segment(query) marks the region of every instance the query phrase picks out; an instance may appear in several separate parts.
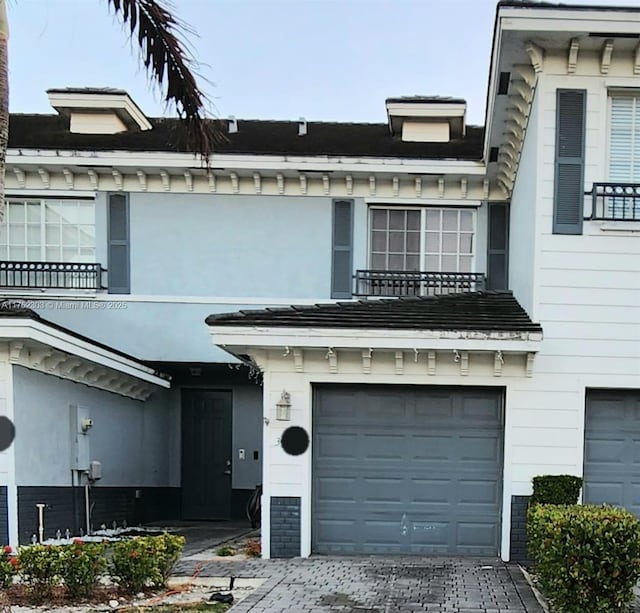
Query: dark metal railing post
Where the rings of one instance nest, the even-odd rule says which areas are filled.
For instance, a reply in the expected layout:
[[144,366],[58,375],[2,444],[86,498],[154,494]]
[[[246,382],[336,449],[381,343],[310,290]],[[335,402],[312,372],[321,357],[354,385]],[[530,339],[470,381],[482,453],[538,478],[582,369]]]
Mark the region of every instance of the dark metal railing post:
[[95,290],[103,289],[102,278],[103,270],[99,263],[71,263],[49,262],[0,261],[0,287],[12,289],[72,289]]
[[428,296],[485,290],[485,275],[481,273],[450,273],[415,271],[361,270],[357,270],[354,276],[354,295],[362,297]]

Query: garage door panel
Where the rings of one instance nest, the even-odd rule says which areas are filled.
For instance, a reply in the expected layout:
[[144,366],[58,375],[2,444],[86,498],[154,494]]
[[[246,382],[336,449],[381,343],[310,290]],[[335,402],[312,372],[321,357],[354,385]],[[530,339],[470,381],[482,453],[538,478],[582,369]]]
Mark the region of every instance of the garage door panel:
[[[339,386],[320,386],[315,393],[313,426],[313,506],[312,547],[317,553],[472,553],[480,555],[497,554],[501,497],[502,451],[501,392],[458,388],[420,388],[394,387],[392,394],[385,388],[363,386],[349,395]],[[334,398],[340,406],[340,412],[333,409]],[[343,448],[346,444],[351,447],[347,453]]]
[[624,507],[640,517],[640,390],[626,391],[608,390],[610,391],[589,391],[587,395],[585,423],[584,491],[583,498],[585,502],[595,504],[608,504]]

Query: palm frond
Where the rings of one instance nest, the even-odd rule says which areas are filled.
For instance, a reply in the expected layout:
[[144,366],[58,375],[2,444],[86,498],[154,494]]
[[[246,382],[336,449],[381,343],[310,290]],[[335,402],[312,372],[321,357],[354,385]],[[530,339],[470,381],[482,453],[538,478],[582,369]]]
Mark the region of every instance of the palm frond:
[[130,31],[131,37],[136,40],[140,49],[142,61],[151,78],[159,84],[162,89],[165,102],[174,105],[180,118],[185,122],[189,147],[201,155],[207,165],[215,143],[223,138],[214,121],[205,118],[206,97],[198,85],[194,71],[195,63],[183,39],[184,33],[189,33],[189,29],[172,14],[168,3],[164,0],[106,0]]

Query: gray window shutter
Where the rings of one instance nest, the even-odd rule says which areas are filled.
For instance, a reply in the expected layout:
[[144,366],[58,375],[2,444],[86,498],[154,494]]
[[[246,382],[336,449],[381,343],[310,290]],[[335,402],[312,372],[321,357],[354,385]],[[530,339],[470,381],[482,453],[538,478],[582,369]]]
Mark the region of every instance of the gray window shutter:
[[353,200],[333,200],[332,241],[332,265],[331,298],[352,298],[353,226]]
[[584,167],[586,90],[557,89],[556,127],[555,188],[554,200],[553,233],[560,234],[581,234],[584,214]]
[[108,293],[126,294],[130,293],[130,256],[129,233],[129,199],[127,194],[115,193],[108,195]]
[[488,221],[487,282],[486,287],[490,290],[504,290],[508,289],[508,237],[509,215],[508,205],[503,203],[490,203],[488,206]]

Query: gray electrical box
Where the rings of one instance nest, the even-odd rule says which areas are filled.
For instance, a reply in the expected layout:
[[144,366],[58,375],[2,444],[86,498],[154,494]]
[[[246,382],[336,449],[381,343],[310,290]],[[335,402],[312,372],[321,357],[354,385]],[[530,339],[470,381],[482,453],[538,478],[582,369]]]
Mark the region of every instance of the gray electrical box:
[[89,463],[88,478],[91,481],[96,481],[102,478],[102,466],[101,461],[93,460]]
[[71,470],[88,471],[90,460],[90,430],[93,424],[90,415],[90,408],[70,405],[70,428]]

